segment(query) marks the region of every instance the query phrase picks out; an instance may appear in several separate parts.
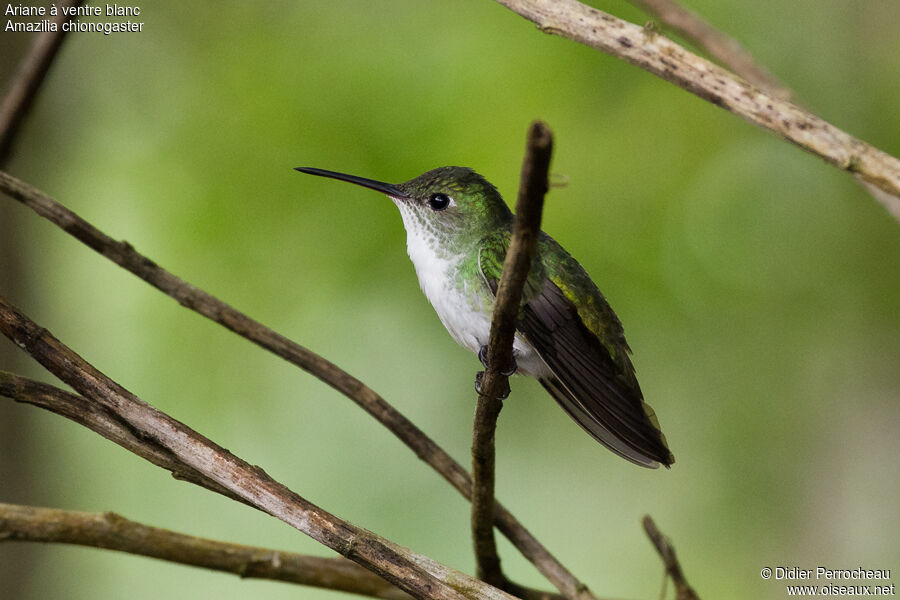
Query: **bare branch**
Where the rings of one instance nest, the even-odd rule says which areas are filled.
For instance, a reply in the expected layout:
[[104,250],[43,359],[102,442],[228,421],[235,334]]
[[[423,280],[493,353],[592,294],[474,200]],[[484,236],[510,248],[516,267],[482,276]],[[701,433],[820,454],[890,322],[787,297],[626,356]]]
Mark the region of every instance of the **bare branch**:
[[[496,0],[501,4],[533,22],[544,32],[559,35],[602,51],[633,64],[753,123],[771,131],[843,170],[847,171],[896,199],[900,197],[900,160],[850,135],[804,109],[763,91],[726,70],[690,52],[652,29],[643,28],[573,0]],[[896,216],[894,200],[885,207]]]
[[71,19],[62,8],[76,7],[82,5],[85,0],[66,0],[60,3],[60,13],[54,20],[57,25],[56,31],[43,32],[36,35],[30,48],[20,64],[7,94],[0,105],[0,165],[4,162],[11,151],[13,142],[21,125],[30,109],[39,89],[47,74],[51,65],[59,50],[66,34],[61,25]]
[[337,517],[304,499],[270,477],[261,468],[252,466],[171,417],[147,404],[99,371],[0,296],[0,331],[54,374],[89,400],[98,404],[124,422],[140,436],[154,440],[181,461],[259,509],[279,519],[392,583],[417,598],[457,600],[468,597],[507,599],[507,595],[460,572],[451,570],[399,546]]
[[[423,432],[373,390],[332,363],[250,318],[220,300],[180,279],[135,250],[129,243],[115,240],[45,194],[26,183],[0,171],[0,190],[33,210],[83,243],[190,309],[208,318],[315,376],[352,400],[402,441],[421,459],[434,469],[467,499],[471,499],[472,483],[469,473]],[[495,503],[496,525],[517,549],[561,592],[569,598],[575,597],[584,586],[501,504]]]
[[6,504],[0,503],[0,541],[54,542],[115,550],[238,575],[243,578],[259,578],[330,589],[389,600],[411,600],[410,596],[362,567],[344,558],[321,558],[263,548],[222,542],[183,534],[134,522],[113,513],[89,513]]
[[643,9],[661,22],[687,39],[697,44],[721,64],[759,88],[766,90],[782,100],[790,100],[793,92],[782,84],[764,67],[756,61],[742,46],[738,41],[717,29],[696,13],[683,7],[672,0],[628,0],[633,4]]
[[[69,393],[50,385],[12,374],[0,371],[0,394],[18,402],[34,405],[73,420],[154,464],[172,472],[175,478],[196,484],[246,504],[253,505],[187,465],[153,440],[136,435],[126,424],[103,408],[76,394]],[[524,600],[562,600],[564,596],[521,586],[510,581],[508,592]],[[147,546],[140,554],[156,556],[153,552],[166,552],[165,548],[154,551]],[[377,577],[384,587],[396,590],[396,594],[406,595]],[[2,513],[0,509],[0,541],[3,541]],[[444,567],[434,562],[435,570]],[[115,548],[125,551],[132,551],[125,548]],[[360,572],[368,573],[363,568]],[[110,547],[108,543],[102,547]],[[208,565],[196,564],[213,568]]]
[[156,465],[172,472],[174,478],[190,482],[243,503],[248,504],[245,500],[177,459],[171,452],[153,440],[140,437],[128,424],[101,406],[88,400],[82,396],[64,391],[51,385],[39,382],[2,371],[0,371],[0,396],[5,396],[16,401],[33,405],[65,417],[95,432]]
[[665,566],[667,573],[672,580],[676,590],[676,600],[700,600],[685,578],[680,565],[675,554],[675,550],[668,539],[660,532],[649,515],[645,515],[642,521],[644,529],[660,556]]
[[513,361],[513,343],[522,291],[536,251],[544,196],[548,188],[548,172],[552,148],[552,134],[544,123],[536,120],[529,129],[511,240],[505,259],[493,309],[486,368],[481,378],[475,416],[472,453],[474,490],[472,501],[472,526],[478,577],[506,590],[508,582],[502,572],[493,531],[494,517],[494,472],[495,462],[494,441],[497,418],[502,407],[502,398],[509,394],[508,377],[502,373]]
[[[790,100],[793,92],[777,80],[760,64],[755,61],[741,46],[737,41],[713,27],[697,14],[682,7],[672,0],[629,0],[634,4],[640,6],[669,26],[699,45],[720,62],[761,89],[766,91],[783,100]],[[896,220],[900,221],[900,196],[894,196],[865,180],[857,174],[855,178]]]

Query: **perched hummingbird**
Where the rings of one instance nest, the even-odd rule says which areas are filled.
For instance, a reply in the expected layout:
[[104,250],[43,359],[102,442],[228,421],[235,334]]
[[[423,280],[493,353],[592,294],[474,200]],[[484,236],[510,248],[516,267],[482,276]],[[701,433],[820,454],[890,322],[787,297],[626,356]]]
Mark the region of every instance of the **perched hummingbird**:
[[[645,467],[670,466],[674,461],[652,408],[644,402],[635,374],[621,323],[583,267],[551,237],[541,232],[522,298],[514,344],[515,372],[534,376],[573,419],[594,438],[625,459]],[[298,167],[298,171],[345,181],[382,192],[399,208],[407,234],[407,251],[415,267],[420,286],[452,338],[485,361],[494,300],[511,234],[513,215],[494,186],[471,169],[460,167],[440,167],[399,185],[316,168]]]

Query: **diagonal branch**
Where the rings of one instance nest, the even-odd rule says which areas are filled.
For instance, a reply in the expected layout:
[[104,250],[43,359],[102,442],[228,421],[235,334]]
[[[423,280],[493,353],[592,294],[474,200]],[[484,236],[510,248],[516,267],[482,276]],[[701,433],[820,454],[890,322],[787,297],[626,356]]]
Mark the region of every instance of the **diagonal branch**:
[[[760,88],[783,100],[790,100],[793,95],[792,91],[774,78],[764,66],[755,61],[749,53],[734,39],[713,27],[697,14],[682,7],[673,0],[628,0],[633,4],[640,6],[659,19],[665,24],[701,46],[711,55],[738,75]],[[854,176],[858,183],[896,218],[900,221],[900,197],[892,195],[855,174]]]
[[[81,396],[67,392],[53,386],[6,372],[0,370],[0,394],[18,402],[30,404],[60,415],[86,427],[154,464],[170,471],[176,479],[191,482],[246,504],[252,505],[196,470],[186,465],[170,452],[152,439],[136,434],[127,424],[104,408],[93,403]],[[564,596],[521,586],[510,582],[510,593],[524,600],[563,600]],[[139,554],[157,556],[153,553],[167,553],[165,548],[153,550],[148,543]],[[389,588],[395,590],[397,594],[404,594],[376,577],[382,584],[376,589]],[[0,541],[3,540],[3,515],[0,509]],[[101,547],[110,547],[113,542],[101,540]],[[190,563],[215,569],[215,565]],[[113,541],[118,544],[133,543],[116,539]],[[123,547],[118,549],[128,552],[133,550]],[[360,567],[359,573],[369,573]]]
[[410,600],[411,596],[360,566],[344,558],[324,558],[217,541],[183,534],[134,522],[113,513],[92,513],[33,507],[0,503],[0,542],[16,541],[64,543],[115,550],[213,570],[231,573],[241,577],[273,580],[335,590],[387,600]]
[[559,35],[599,50],[637,66],[761,127],[771,131],[883,192],[874,195],[896,219],[900,222],[900,160],[852,136],[802,108],[759,89],[745,80],[687,50],[650,28],[643,28],[588,6],[576,0],[495,0],[538,25],[541,31]]
[[140,436],[129,424],[102,406],[79,395],[64,391],[59,388],[0,370],[0,394],[16,401],[33,405],[65,417],[97,433],[155,465],[170,471],[174,478],[192,483],[246,504],[245,500],[181,461],[171,452],[154,440]]
[[[176,300],[182,305],[204,316],[308,372],[351,399],[401,440],[421,459],[434,469],[467,499],[471,499],[472,481],[468,472],[423,432],[373,390],[329,361],[268,328],[225,303],[167,271],[137,251],[129,243],[115,240],[45,194],[26,183],[0,171],[0,191],[17,200],[91,248]],[[584,587],[509,511],[497,502],[495,509],[496,526],[510,541],[561,593],[570,598],[576,597]]]
[[548,172],[552,149],[552,133],[544,123],[536,121],[531,126],[528,133],[526,153],[522,169],[519,194],[509,248],[506,255],[493,309],[486,367],[480,382],[475,418],[472,450],[474,491],[472,499],[472,526],[478,577],[503,589],[509,589],[509,583],[502,572],[493,531],[494,521],[494,504],[495,462],[494,441],[497,419],[502,408],[502,399],[509,393],[508,378],[503,373],[507,365],[513,364],[513,345],[522,291],[535,255],[544,198],[548,188]]
[[658,19],[665,25],[698,45],[721,64],[759,88],[768,91],[778,98],[789,101],[793,92],[782,84],[764,67],[756,61],[738,41],[717,29],[695,12],[683,7],[673,0],[629,0],[629,2],[641,8]]
[[14,140],[62,44],[66,33],[61,24],[74,18],[65,14],[64,8],[80,6],[85,0],[66,0],[61,2],[59,14],[54,20],[57,26],[55,31],[43,32],[37,35],[27,53],[20,63],[9,90],[0,105],[0,164],[4,163],[12,148]]
[[281,520],[326,546],[359,564],[417,598],[456,600],[475,597],[508,600],[507,595],[460,572],[452,570],[337,517],[313,504],[270,477],[259,467],[252,466],[188,427],[146,403],[103,374],[0,296],[0,331],[50,371],[85,397],[115,415],[141,436],[154,440],[181,461],[262,511]]

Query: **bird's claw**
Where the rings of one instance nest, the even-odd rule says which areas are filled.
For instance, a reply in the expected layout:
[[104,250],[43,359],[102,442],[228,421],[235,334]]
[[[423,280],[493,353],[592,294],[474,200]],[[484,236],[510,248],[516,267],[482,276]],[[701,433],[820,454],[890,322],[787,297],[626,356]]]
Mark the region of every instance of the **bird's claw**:
[[517,371],[518,367],[514,358],[511,358],[511,365],[505,371],[501,371],[501,374],[507,377],[514,375]]
[[[509,377],[516,373],[518,368],[514,355],[511,359],[511,365],[508,366],[506,370],[501,370],[500,373],[505,376]],[[488,357],[487,359],[488,349],[487,345],[482,345],[479,350],[478,357],[483,366],[488,367]]]
[[487,355],[488,349],[487,345],[482,345],[478,352],[478,357],[483,366],[487,368]]
[[[483,393],[481,387],[481,383],[484,375],[484,371],[480,371],[476,374],[475,383],[475,390],[479,395]],[[498,396],[498,400],[504,400],[508,398],[510,394],[510,388],[507,380],[504,383],[504,388]]]

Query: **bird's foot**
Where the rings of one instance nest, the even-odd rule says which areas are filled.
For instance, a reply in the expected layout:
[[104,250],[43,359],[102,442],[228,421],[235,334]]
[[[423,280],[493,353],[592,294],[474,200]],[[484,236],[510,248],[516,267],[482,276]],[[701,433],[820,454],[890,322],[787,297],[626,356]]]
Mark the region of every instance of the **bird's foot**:
[[[478,394],[482,394],[483,392],[481,387],[481,383],[484,375],[484,371],[480,371],[476,374],[475,383],[475,389]],[[504,400],[508,398],[510,394],[510,389],[508,381],[505,381],[503,389],[498,396],[498,400]]]
[[487,345],[482,345],[479,350],[478,357],[483,366],[487,367],[487,355],[488,349]]
[[[507,369],[500,371],[502,375],[509,377],[516,373],[518,367],[517,366],[514,355],[511,359],[511,365],[508,365]],[[488,349],[487,345],[482,345],[479,350],[478,357],[483,366],[488,367],[488,359],[487,357]]]

